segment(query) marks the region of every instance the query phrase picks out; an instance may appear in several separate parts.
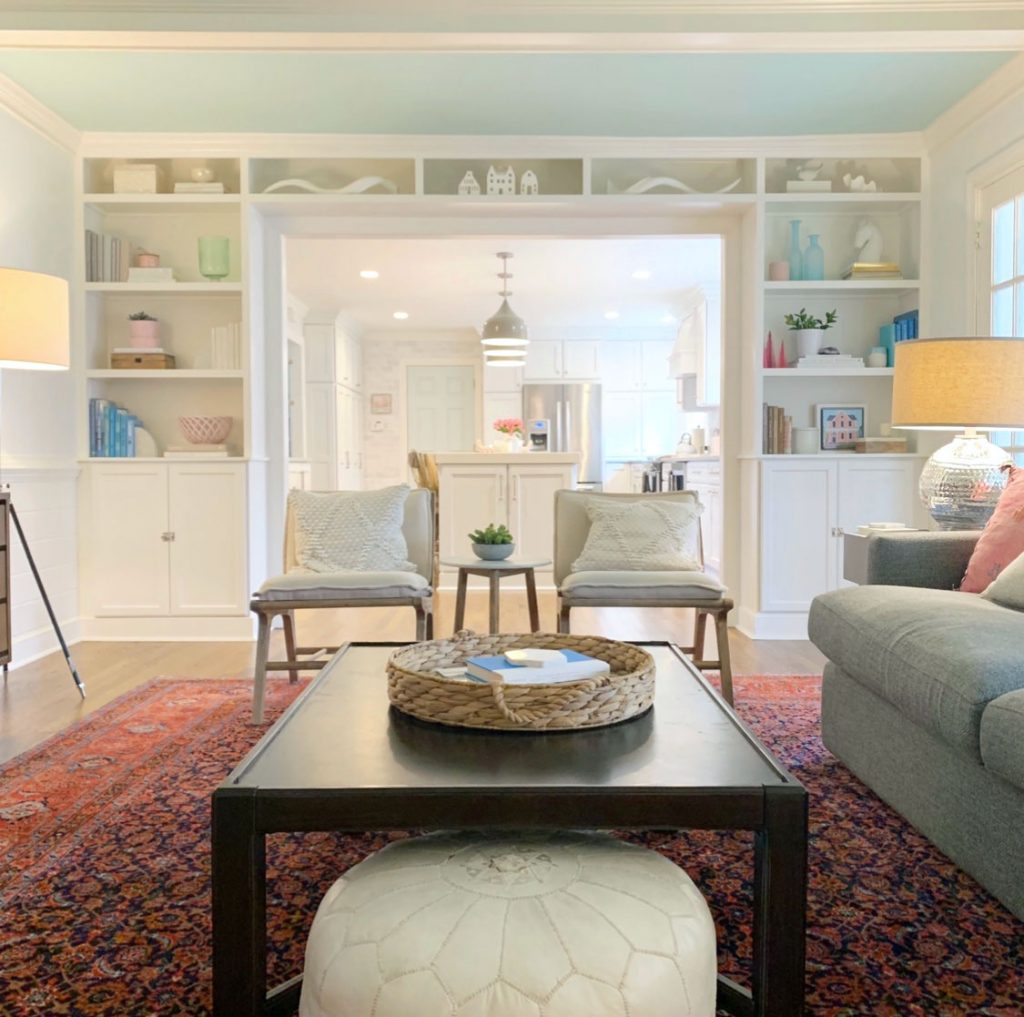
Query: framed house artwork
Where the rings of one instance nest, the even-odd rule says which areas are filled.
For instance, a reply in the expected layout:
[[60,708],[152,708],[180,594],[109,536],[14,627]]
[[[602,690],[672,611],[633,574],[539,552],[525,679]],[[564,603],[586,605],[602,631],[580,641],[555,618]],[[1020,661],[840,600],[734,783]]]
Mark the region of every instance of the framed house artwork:
[[375,416],[388,415],[393,412],[392,401],[392,395],[389,393],[374,393],[370,395],[370,414]]
[[817,404],[816,409],[820,449],[824,451],[852,450],[856,441],[866,436],[866,408],[862,405],[845,405]]

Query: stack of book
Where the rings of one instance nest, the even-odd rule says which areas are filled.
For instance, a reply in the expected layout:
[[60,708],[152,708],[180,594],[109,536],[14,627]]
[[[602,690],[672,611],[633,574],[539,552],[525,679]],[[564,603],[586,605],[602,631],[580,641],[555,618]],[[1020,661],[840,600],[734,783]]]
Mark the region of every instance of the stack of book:
[[790,454],[792,450],[792,417],[785,414],[783,407],[775,406],[765,403],[763,407],[763,454]]
[[194,459],[225,458],[229,456],[228,446],[221,444],[183,444],[168,446],[163,453],[165,458],[180,459]]
[[206,182],[189,182],[176,182],[174,186],[174,193],[179,194],[222,194],[225,192],[224,183],[216,181]]
[[903,277],[901,271],[897,263],[887,262],[853,262],[842,274],[842,279],[860,280],[883,279],[899,279]]
[[175,270],[171,267],[145,267],[133,266],[128,269],[127,282],[153,283],[158,282],[176,282]]
[[90,457],[134,457],[136,453],[136,429],[142,426],[140,419],[128,411],[105,399],[92,397],[89,404],[90,436]]
[[218,370],[238,370],[242,367],[241,348],[241,323],[233,323],[227,325],[214,327],[211,331],[211,368]]
[[786,189],[788,193],[829,193],[832,189],[832,181],[829,179],[821,179],[801,180],[790,180],[786,182]]
[[846,369],[864,368],[864,359],[842,354],[817,354],[798,358],[796,368],[813,369],[827,368]]
[[540,684],[578,681],[611,673],[608,662],[569,650],[559,650],[557,658],[535,662],[517,662],[505,656],[484,656],[472,657],[467,660],[465,677],[472,681],[489,682],[496,678],[507,684]]
[[127,239],[87,229],[85,235],[86,282],[122,282],[127,280],[131,258],[131,244]]
[[895,316],[893,320],[894,328],[894,341],[897,342],[919,338],[919,309],[914,309]]

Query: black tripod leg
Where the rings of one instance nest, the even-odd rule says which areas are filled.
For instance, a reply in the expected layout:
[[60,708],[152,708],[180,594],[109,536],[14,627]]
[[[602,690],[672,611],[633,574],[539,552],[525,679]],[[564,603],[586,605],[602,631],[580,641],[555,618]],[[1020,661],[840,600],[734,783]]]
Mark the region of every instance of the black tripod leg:
[[68,668],[82,698],[86,696],[85,686],[76,669],[45,588],[39,572],[26,539],[12,501],[9,505],[9,511],[30,568],[66,661]]

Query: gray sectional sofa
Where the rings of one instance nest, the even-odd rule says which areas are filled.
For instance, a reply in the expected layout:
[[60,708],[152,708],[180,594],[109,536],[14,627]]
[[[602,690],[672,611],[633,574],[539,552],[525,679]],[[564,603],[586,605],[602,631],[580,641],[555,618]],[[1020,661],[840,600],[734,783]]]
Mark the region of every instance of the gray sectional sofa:
[[977,595],[955,592],[979,533],[927,533],[875,534],[868,543],[868,585],[827,593],[813,601],[809,621],[809,637],[828,658],[823,680],[822,735],[825,745],[871,788],[1016,914],[1024,919],[1024,613],[1002,607]]

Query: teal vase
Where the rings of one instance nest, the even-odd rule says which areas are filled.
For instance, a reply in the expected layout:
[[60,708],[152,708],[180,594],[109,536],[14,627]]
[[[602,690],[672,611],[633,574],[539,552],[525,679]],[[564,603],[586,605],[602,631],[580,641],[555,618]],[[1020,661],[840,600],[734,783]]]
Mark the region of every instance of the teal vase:
[[791,281],[799,281],[804,278],[803,257],[800,247],[800,232],[801,220],[790,220],[790,229],[791,233],[788,258],[789,264],[789,277]]
[[812,233],[809,237],[809,243],[803,254],[803,279],[809,281],[820,281],[824,279],[824,252],[819,243],[819,235]]

